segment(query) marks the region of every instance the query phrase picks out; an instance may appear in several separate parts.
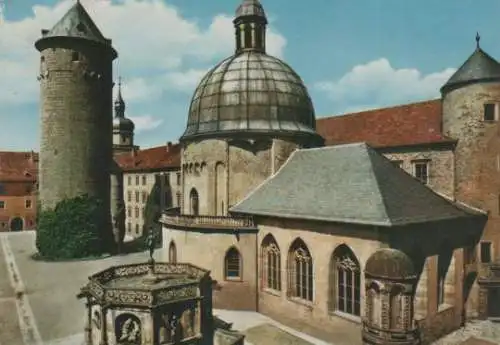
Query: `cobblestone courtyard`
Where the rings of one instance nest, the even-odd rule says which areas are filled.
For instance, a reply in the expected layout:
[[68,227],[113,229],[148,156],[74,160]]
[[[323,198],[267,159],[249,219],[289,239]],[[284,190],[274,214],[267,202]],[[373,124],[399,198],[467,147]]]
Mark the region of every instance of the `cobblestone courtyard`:
[[[141,262],[147,260],[147,254],[143,253],[130,254],[126,256],[117,256],[99,260],[61,263],[52,263],[33,261],[30,256],[35,252],[35,232],[0,233],[0,345],[83,345],[84,304],[75,297],[80,287],[84,285],[90,275],[111,265]],[[214,310],[215,314],[228,322],[232,322],[235,329],[243,331],[246,335],[246,344],[281,345],[322,345],[331,344],[282,325],[258,313],[221,310]],[[500,344],[500,323],[484,321],[471,323],[466,327],[438,341],[434,345],[453,345],[462,343],[472,337],[477,337],[475,341],[469,340],[466,345],[481,345]],[[159,261],[163,253],[159,250],[154,255]],[[358,345],[340,342],[333,345]]]

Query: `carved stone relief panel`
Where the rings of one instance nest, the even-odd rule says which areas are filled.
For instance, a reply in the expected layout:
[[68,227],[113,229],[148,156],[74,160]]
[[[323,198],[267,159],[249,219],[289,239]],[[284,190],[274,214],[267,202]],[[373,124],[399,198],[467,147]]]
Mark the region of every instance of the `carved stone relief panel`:
[[115,322],[115,330],[116,342],[117,344],[136,345],[140,345],[142,342],[142,333],[141,322],[139,318],[135,315],[128,313],[123,313],[116,317]]

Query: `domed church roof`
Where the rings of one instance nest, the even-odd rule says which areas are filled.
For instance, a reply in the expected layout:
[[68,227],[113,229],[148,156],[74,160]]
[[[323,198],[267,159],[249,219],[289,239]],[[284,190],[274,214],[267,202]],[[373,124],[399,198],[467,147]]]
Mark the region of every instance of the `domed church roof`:
[[389,248],[382,248],[373,253],[368,259],[365,266],[365,274],[378,278],[401,279],[410,279],[416,277],[416,273],[412,259],[400,250]]
[[476,38],[476,48],[474,52],[454,74],[450,78],[441,89],[441,92],[445,93],[459,87],[472,83],[477,82],[500,81],[500,63],[480,48],[479,42],[481,37],[477,33]]
[[181,140],[238,135],[261,135],[304,137],[305,141],[316,142],[323,140],[315,131],[315,118],[313,105],[307,90],[298,74],[286,63],[265,53],[265,28],[267,21],[261,4],[256,0],[244,0],[237,10],[234,22],[236,30],[236,51],[234,55],[225,59],[209,71],[202,79],[195,91],[190,106],[187,126]]

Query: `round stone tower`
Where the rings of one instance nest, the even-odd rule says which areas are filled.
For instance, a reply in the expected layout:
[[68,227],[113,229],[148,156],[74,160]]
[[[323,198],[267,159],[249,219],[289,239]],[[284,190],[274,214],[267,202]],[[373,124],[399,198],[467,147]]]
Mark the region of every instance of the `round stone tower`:
[[[489,251],[491,256],[490,260],[500,259],[500,250],[493,248],[500,248],[500,215],[499,211],[500,195],[500,138],[499,134],[500,106],[500,64],[480,47],[480,36],[476,35],[476,49],[472,54],[441,89],[442,97],[442,119],[443,133],[447,136],[457,140],[455,151],[455,198],[470,205],[488,211],[488,220],[481,239],[490,247]],[[485,312],[487,296],[479,297],[479,292],[476,284],[464,287],[464,291],[471,290],[469,296],[463,296],[467,302],[466,315],[470,317],[476,317]]]
[[85,194],[99,198],[104,204],[95,216],[104,221],[102,229],[110,229],[110,172],[112,160],[112,61],[118,56],[111,44],[111,40],[105,38],[94,23],[88,13],[78,1],[51,30],[42,30],[42,36],[34,45],[40,53],[40,73],[38,78],[40,82],[41,138],[39,164],[39,193],[42,210],[55,207],[61,200]]

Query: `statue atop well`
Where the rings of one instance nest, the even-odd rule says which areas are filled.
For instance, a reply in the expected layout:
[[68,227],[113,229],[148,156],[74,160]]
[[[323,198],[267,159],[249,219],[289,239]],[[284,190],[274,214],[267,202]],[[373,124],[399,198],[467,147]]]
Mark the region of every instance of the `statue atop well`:
[[168,344],[192,344],[209,345],[218,344],[223,337],[225,344],[243,344],[244,336],[237,332],[225,329],[218,330],[212,314],[212,280],[207,270],[185,263],[169,263],[155,262],[153,258],[154,246],[154,238],[152,238],[153,244],[150,245],[150,257],[147,263],[114,266],[93,275],[77,297],[86,299],[86,312],[85,345],[145,345]]

